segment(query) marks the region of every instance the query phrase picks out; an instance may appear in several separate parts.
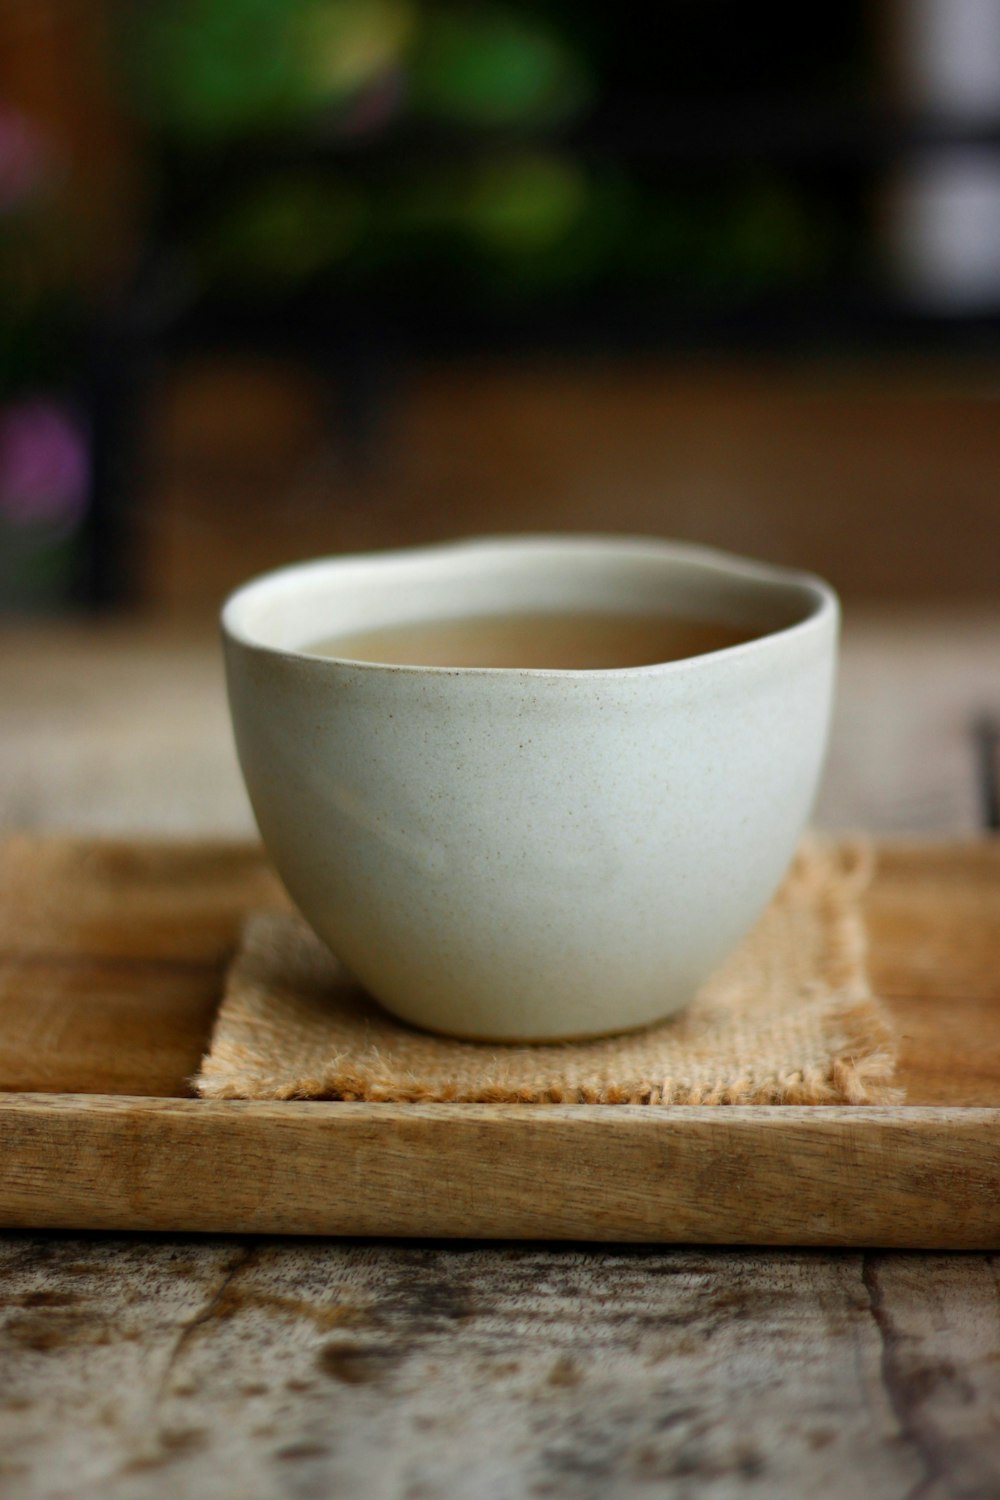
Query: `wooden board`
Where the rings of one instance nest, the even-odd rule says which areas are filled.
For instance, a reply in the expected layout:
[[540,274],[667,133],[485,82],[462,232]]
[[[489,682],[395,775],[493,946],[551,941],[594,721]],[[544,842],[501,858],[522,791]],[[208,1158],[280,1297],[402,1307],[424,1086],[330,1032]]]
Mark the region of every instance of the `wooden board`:
[[207,1231],[984,1248],[1000,1246],[1000,843],[885,845],[868,902],[872,976],[899,1025],[905,1106],[873,1109],[646,1109],[639,1107],[415,1106],[209,1102],[192,1099],[187,1082],[203,1050],[240,918],[248,908],[283,901],[261,853],[251,845],[14,839],[0,848],[0,1090],[0,1225]]

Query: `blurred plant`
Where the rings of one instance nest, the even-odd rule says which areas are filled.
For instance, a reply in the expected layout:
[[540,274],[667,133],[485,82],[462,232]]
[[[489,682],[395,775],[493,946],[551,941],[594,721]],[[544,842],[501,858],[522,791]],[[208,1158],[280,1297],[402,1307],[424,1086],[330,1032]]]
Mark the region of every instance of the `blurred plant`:
[[27,115],[8,106],[0,106],[0,608],[50,606],[67,601],[80,559],[82,527],[90,496],[90,462],[87,435],[69,403],[45,392],[72,375],[76,341],[72,333],[81,316],[80,298],[73,281],[73,237],[67,234],[63,198],[64,164],[41,128]]
[[318,272],[338,263],[354,250],[364,229],[367,211],[364,197],[352,184],[333,179],[327,174],[299,172],[258,179],[236,191],[225,206],[205,224],[201,239],[201,264],[207,275],[246,290],[268,291],[280,295]]
[[459,210],[466,231],[486,250],[501,257],[531,255],[566,239],[579,226],[586,209],[588,193],[587,176],[576,162],[545,153],[535,152],[484,163],[472,177]]
[[[222,292],[285,295],[332,271],[354,284],[375,281],[387,269],[396,290],[436,259],[438,274],[460,267],[475,280],[508,290],[581,281],[604,259],[618,216],[601,223],[593,174],[571,154],[537,143],[499,151],[494,137],[540,137],[575,118],[593,99],[593,83],[569,37],[518,4],[419,0],[164,0],[129,14],[139,32],[138,97],[163,138],[201,149],[291,134],[348,138],[377,135],[403,115],[452,132],[451,162],[418,146],[410,156],[393,156],[399,137],[391,135],[374,170],[371,156],[347,175],[329,157],[279,169],[237,157],[222,196],[182,202],[173,230],[185,240],[205,283]],[[482,141],[482,149],[467,151],[464,133],[472,129]]]
[[48,607],[66,600],[71,590],[79,552],[79,530],[87,509],[90,481],[90,457],[88,439],[82,424],[68,403],[49,396],[38,396],[0,407],[0,606],[8,608]]
[[412,97],[415,110],[442,120],[470,127],[537,129],[559,125],[577,117],[593,99],[594,83],[570,41],[525,12],[497,5],[426,8],[412,59]]
[[138,29],[140,44],[134,56],[139,86],[135,97],[138,108],[167,130],[196,141],[216,140],[297,120],[308,106],[288,23],[288,5],[282,0],[168,0],[126,13],[128,23]]
[[[837,226],[781,167],[754,173],[728,164],[721,174],[658,169],[651,179],[641,154],[613,167],[569,131],[599,98],[600,36],[615,28],[590,14],[590,41],[565,0],[532,7],[526,0],[159,0],[126,11],[138,33],[138,100],[164,143],[186,147],[186,157],[165,157],[166,235],[215,294],[289,296],[306,287],[361,288],[419,304],[427,286],[441,303],[540,298],[604,283],[686,304],[724,305],[823,277],[837,253]],[[277,142],[274,155],[238,148]],[[667,71],[665,88],[681,88],[676,73]],[[228,148],[221,161],[209,148]]]
[[138,108],[162,130],[193,145],[219,144],[323,124],[347,135],[383,128],[401,109],[410,108],[419,116],[466,127],[532,129],[560,124],[577,116],[593,97],[593,84],[573,44],[539,18],[507,5],[443,5],[417,0],[162,0],[129,13],[128,24],[138,35],[132,64]]
[[481,286],[484,280],[496,291],[525,294],[561,285],[569,289],[594,276],[607,261],[627,223],[627,203],[619,182],[609,174],[596,173],[570,154],[534,147],[501,152],[431,171],[414,172],[390,194],[388,208],[397,242],[397,259],[404,264],[414,252],[426,259],[447,252],[467,267]]
[[15,525],[43,524],[67,532],[79,522],[85,510],[89,478],[89,460],[86,439],[80,423],[67,406],[50,398],[40,397],[0,408],[0,512]]
[[133,64],[137,107],[160,128],[192,144],[211,145],[307,126],[325,113],[354,110],[369,90],[376,90],[384,100],[394,92],[384,86],[398,70],[416,20],[410,0],[163,0],[129,13],[128,24],[137,33]]
[[418,14],[415,5],[406,0],[315,0],[303,8],[298,29],[307,72],[316,90],[316,97],[327,109],[341,112],[338,124],[341,135],[366,133],[387,124],[403,104],[405,93],[403,65],[417,28]]
[[648,284],[655,283],[687,298],[744,300],[775,288],[800,286],[825,273],[839,251],[837,227],[827,211],[780,174],[757,172],[734,178],[729,174],[714,180],[679,183],[672,194],[655,187],[645,190],[639,212],[643,231],[624,246],[623,270]]

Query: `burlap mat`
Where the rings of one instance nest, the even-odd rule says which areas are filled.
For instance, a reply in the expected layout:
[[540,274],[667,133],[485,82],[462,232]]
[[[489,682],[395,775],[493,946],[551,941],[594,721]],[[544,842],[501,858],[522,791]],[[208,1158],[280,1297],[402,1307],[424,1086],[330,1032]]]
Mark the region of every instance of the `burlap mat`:
[[382,1102],[574,1102],[600,1104],[871,1104],[897,1097],[891,1087],[895,1051],[884,1015],[867,982],[861,897],[870,875],[869,847],[858,843],[826,845],[811,840],[802,847],[780,892],[751,935],[708,982],[684,1015],[637,1033],[591,1042],[540,1046],[479,1044],[434,1038],[395,1020],[357,989],[332,955],[299,918],[282,912],[251,915],[226,982],[224,998],[196,1087],[204,1098],[317,1098]]

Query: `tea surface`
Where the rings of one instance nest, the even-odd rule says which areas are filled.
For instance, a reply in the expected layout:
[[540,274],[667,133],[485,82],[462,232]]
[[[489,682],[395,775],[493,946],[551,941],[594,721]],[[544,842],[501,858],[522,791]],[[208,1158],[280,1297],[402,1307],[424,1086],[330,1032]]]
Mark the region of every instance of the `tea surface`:
[[666,615],[573,611],[498,614],[415,621],[328,638],[308,648],[312,654],[369,662],[416,666],[518,668],[588,670],[624,668],[668,662],[730,647],[753,638],[756,633],[720,622],[687,619]]

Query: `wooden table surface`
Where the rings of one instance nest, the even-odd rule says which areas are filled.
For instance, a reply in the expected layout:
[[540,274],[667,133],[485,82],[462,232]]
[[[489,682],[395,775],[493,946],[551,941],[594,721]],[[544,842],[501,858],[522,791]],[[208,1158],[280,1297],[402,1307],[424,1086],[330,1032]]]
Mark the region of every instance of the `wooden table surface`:
[[[0,1235],[0,1497],[18,1497],[320,1497],[345,1494],[400,1500],[545,1496],[584,1500],[864,1497],[868,1500],[992,1500],[1000,1494],[1000,1271],[993,1255],[627,1248],[26,1233]],[[84,833],[247,834],[252,828],[229,746],[215,646],[209,636],[145,628],[10,630],[0,640],[0,828]],[[818,819],[827,826],[901,835],[971,835],[981,824],[983,800],[971,723],[1000,709],[1000,613],[937,610],[890,615],[849,614],[837,725]]]

